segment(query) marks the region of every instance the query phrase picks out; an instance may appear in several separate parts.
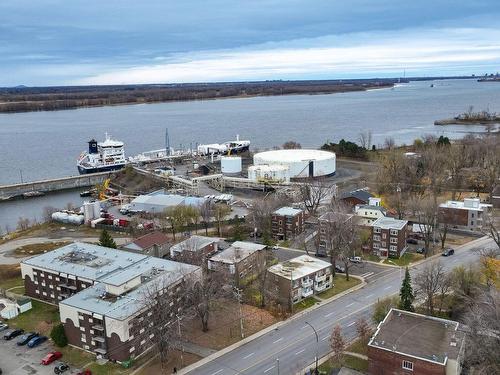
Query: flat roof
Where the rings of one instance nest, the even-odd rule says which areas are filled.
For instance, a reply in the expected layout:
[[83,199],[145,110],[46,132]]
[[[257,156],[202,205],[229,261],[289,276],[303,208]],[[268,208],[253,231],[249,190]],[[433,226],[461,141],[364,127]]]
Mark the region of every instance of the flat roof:
[[326,160],[335,158],[335,153],[327,151],[322,150],[308,149],[283,149],[281,150],[274,150],[266,151],[254,154],[254,161],[259,161],[258,158],[265,161],[286,162],[296,162],[312,160]]
[[404,228],[405,224],[406,226],[408,222],[407,220],[401,220],[390,217],[382,217],[380,218],[379,218],[370,225],[373,227],[379,227],[383,229],[396,229],[400,230]]
[[75,242],[52,251],[31,257],[22,261],[21,263],[35,267],[56,272],[70,274],[86,279],[97,280],[106,276],[114,272],[126,269],[148,258],[147,256],[86,243]]
[[249,256],[257,251],[265,249],[267,245],[258,244],[249,242],[235,241],[230,247],[223,251],[217,254],[210,258],[211,261],[219,262],[223,263],[232,264],[236,263]]
[[302,210],[291,207],[282,207],[275,211],[274,210],[274,214],[282,216],[295,216],[301,213],[302,211]]
[[472,203],[477,203],[478,207],[471,207],[470,205],[466,205],[464,201],[448,201],[445,203],[440,204],[439,207],[444,208],[451,208],[468,210],[477,211],[482,211],[486,208],[491,208],[493,204],[487,204],[479,202],[479,198],[477,201],[469,200],[468,201]]
[[191,237],[172,246],[170,249],[175,252],[181,252],[185,250],[190,251],[197,251],[213,243],[220,241],[222,239],[215,237],[209,237],[196,235],[192,235]]
[[464,337],[463,332],[459,331],[459,323],[454,321],[448,320],[400,310],[392,308],[385,318],[379,325],[375,333],[369,343],[370,346],[422,359],[443,365],[445,365],[448,358],[457,360]]
[[381,212],[386,215],[387,211],[384,207],[380,206],[370,205],[356,205],[355,210],[356,208],[356,213],[358,213],[358,211],[362,209],[369,210],[376,210]]
[[306,255],[302,255],[284,262],[282,262],[268,268],[268,271],[272,273],[283,277],[290,280],[294,280],[299,279],[310,274],[326,268],[331,267],[331,263]]

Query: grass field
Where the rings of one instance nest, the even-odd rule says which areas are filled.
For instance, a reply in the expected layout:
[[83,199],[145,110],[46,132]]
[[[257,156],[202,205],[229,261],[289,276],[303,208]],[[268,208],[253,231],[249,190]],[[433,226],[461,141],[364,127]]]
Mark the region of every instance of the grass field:
[[23,329],[26,331],[36,331],[48,336],[54,323],[58,323],[60,321],[58,307],[44,303],[32,299],[32,309],[26,312],[21,314],[17,317],[8,321],[9,326]]
[[[21,277],[21,272],[19,264],[14,264],[12,265],[0,265],[0,288],[7,290],[13,287],[20,286],[24,285],[23,279]],[[25,290],[15,290],[16,293],[23,294]]]
[[347,282],[344,274],[336,274],[333,280],[333,287],[317,295],[321,299],[327,299],[332,297],[348,289],[361,283],[361,280],[353,277],[349,277],[351,278]]
[[317,299],[312,296],[311,296],[309,297],[308,297],[295,304],[294,303],[294,308],[293,312],[296,313],[297,313],[311,307],[317,303],[318,301]]
[[66,245],[71,242],[59,241],[61,242],[52,242],[33,244],[22,246],[18,248],[14,251],[14,256],[19,257],[23,257],[40,254]]
[[420,260],[424,258],[425,257],[421,254],[411,253],[405,253],[398,259],[386,259],[384,260],[384,264],[394,265],[395,264],[398,266],[406,266],[410,264]]
[[338,363],[329,361],[329,360],[319,366],[320,374],[330,374],[333,369],[338,369],[342,367],[342,366],[347,367],[351,369],[359,371],[363,373],[367,373],[368,369],[368,361],[354,356],[345,355],[343,364]]

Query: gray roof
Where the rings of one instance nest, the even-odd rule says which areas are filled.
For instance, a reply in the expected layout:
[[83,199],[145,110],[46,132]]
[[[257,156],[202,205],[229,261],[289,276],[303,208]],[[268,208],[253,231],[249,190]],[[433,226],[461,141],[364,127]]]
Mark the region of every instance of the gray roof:
[[244,259],[257,251],[265,249],[266,245],[259,244],[248,242],[236,241],[227,249],[217,254],[210,258],[211,261],[232,264],[236,263]]
[[274,210],[274,214],[282,216],[295,216],[301,213],[302,211],[302,210],[291,207],[283,207],[279,209],[275,211]]
[[220,241],[220,238],[195,235],[192,235],[191,237],[174,245],[170,248],[172,251],[180,253],[185,250],[190,251],[197,251],[213,243]]
[[35,267],[53,271],[59,273],[71,274],[79,277],[93,280],[97,280],[111,274],[111,273],[125,269],[148,258],[147,256],[85,243],[80,243],[76,242],[43,254],[37,255],[22,261],[22,263]]
[[459,329],[459,323],[453,321],[395,309],[391,309],[385,318],[379,325],[376,332],[371,339],[369,343],[370,346],[419,358],[444,365],[447,358],[454,359],[458,358],[464,335]]
[[408,221],[406,220],[401,220],[389,217],[382,217],[380,218],[379,218],[370,225],[373,227],[379,227],[383,229],[395,229],[399,230],[403,229],[405,225],[407,225]]
[[322,260],[317,258],[312,257],[308,255],[302,255],[284,262],[279,263],[268,268],[268,271],[272,273],[283,277],[287,279],[291,279],[296,280],[324,269],[331,267],[331,263]]
[[370,205],[357,205],[356,207],[359,209],[364,209],[377,210],[385,214],[387,213],[387,211],[384,207],[380,206]]
[[341,195],[341,199],[352,197],[359,199],[363,201],[368,202],[370,197],[374,196],[366,190],[364,189],[359,189],[353,191],[347,192]]

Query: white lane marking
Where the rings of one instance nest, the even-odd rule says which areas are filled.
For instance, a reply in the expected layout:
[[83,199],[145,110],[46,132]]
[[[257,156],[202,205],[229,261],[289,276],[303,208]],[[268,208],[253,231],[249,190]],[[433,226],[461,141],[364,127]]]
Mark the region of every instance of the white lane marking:
[[301,330],[309,327],[307,326],[309,325],[304,325],[301,329],[300,327]]
[[242,358],[244,359],[247,359],[255,354],[254,352],[251,353],[246,356]]
[[215,375],[220,373],[224,370],[222,369],[221,369],[217,371],[212,374],[213,375]]
[[374,294],[370,294],[364,298],[367,299],[374,296],[372,295]]
[[374,272],[368,272],[366,273],[361,275],[361,277],[366,278],[371,276],[374,275]]
[[306,350],[304,349],[301,350],[295,353],[295,355],[298,355],[304,352]]
[[345,307],[347,308],[355,304],[353,303],[355,302],[349,304]]
[[274,369],[275,366],[273,364],[273,366],[265,370],[264,369],[264,373],[266,373],[271,370]]
[[386,290],[387,290],[391,288],[393,286],[388,286],[383,289]]
[[283,337],[279,338],[279,339],[274,341],[273,344],[275,344],[283,340]]
[[329,337],[330,336],[326,336],[322,338],[321,341],[324,341],[328,339]]
[[356,322],[355,323],[354,321],[350,323],[346,326],[349,327],[355,324]]
[[332,312],[331,312],[327,314],[323,317],[328,317],[332,315],[334,313]]

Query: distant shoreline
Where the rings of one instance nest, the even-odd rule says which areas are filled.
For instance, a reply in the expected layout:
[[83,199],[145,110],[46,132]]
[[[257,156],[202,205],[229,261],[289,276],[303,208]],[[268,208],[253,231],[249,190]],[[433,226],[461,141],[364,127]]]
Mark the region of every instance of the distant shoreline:
[[4,93],[0,92],[0,113],[14,113],[65,110],[72,109],[123,105],[176,102],[204,100],[227,99],[293,95],[321,95],[382,89],[394,87],[394,82],[390,80],[382,80],[378,81],[355,82],[319,81],[273,82],[226,84],[195,84],[191,85],[145,86],[102,87],[74,88],[31,88],[13,89]]

